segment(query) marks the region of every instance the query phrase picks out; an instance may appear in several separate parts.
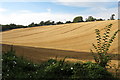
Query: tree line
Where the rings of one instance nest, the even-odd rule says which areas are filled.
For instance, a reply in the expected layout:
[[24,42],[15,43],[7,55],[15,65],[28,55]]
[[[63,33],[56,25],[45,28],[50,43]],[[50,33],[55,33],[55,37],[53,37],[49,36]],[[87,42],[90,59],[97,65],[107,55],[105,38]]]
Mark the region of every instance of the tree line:
[[[1,31],[11,30],[12,29],[23,28],[34,27],[39,26],[52,25],[64,24],[71,23],[85,22],[96,21],[102,21],[106,20],[101,18],[99,19],[97,19],[92,16],[88,16],[88,19],[87,17],[85,21],[84,21],[82,16],[78,16],[74,18],[73,21],[68,21],[64,22],[58,21],[58,22],[47,20],[49,21],[41,21],[40,23],[36,23],[32,22],[32,23],[26,26],[22,25],[17,25],[13,23],[5,25],[0,24],[0,28],[2,28]],[[112,14],[110,18],[110,19],[107,20],[114,20],[114,18],[115,14]]]

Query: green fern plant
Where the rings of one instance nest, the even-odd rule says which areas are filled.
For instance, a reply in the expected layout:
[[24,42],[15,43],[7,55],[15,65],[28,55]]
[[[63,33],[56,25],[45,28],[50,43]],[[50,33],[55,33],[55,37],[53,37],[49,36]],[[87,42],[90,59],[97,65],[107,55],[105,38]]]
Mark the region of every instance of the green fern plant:
[[112,25],[111,23],[110,25],[109,25],[104,28],[105,32],[104,32],[103,36],[101,36],[100,31],[99,29],[95,29],[97,44],[95,45],[96,44],[92,44],[97,53],[97,54],[96,56],[92,49],[91,50],[92,53],[95,61],[97,63],[101,66],[104,67],[106,67],[108,62],[111,60],[111,56],[107,54],[112,42],[113,42],[119,30],[115,31],[113,35],[110,37],[110,32]]

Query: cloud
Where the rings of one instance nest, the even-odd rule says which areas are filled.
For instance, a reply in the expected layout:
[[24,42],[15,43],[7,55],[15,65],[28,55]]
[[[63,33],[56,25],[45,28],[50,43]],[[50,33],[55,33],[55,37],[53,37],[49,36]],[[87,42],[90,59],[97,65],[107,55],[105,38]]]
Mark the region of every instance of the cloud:
[[[56,0],[56,4],[61,4],[62,5],[74,7],[80,7],[78,8],[85,7],[87,8],[81,12],[79,13],[85,15],[86,16],[90,16],[88,15],[94,16],[100,18],[109,19],[112,14],[116,14],[115,18],[118,19],[118,1],[116,0]],[[116,8],[115,6],[116,4]],[[115,7],[112,7],[113,6]]]
[[0,19],[0,24],[8,24],[13,23],[18,24],[27,25],[33,22],[38,23],[41,21],[45,21],[49,20],[56,21],[61,21],[65,22],[67,20],[71,20],[76,16],[72,14],[55,14],[47,12],[41,13],[29,12],[31,13],[19,13],[15,12],[17,13],[5,14],[0,14],[0,17],[3,19]]
[[30,13],[32,11],[26,10],[21,10],[18,12],[23,13]]
[[49,7],[47,10],[50,14],[51,10]]
[[1,8],[0,7],[0,12],[4,12],[8,10],[7,9]]
[[118,8],[111,8],[107,9],[109,8],[105,8],[97,9],[96,8],[90,11],[96,11],[97,14],[93,14],[94,16],[99,18],[110,19],[111,15],[114,14],[115,14],[115,19],[118,19]]

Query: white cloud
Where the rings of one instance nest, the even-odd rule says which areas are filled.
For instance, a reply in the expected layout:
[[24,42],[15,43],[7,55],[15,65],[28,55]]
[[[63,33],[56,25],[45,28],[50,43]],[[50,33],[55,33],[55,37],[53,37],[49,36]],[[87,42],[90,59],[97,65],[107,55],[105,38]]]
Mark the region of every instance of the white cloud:
[[45,21],[50,20],[55,21],[59,21],[72,20],[75,16],[72,14],[55,14],[47,12],[43,13],[37,13],[32,12],[28,13],[18,13],[4,14],[0,14],[0,17],[3,19],[0,19],[0,24],[8,24],[12,23],[26,25],[30,24],[32,22],[39,23],[41,21]]
[[109,19],[113,13],[114,15],[115,13],[115,19],[118,19],[118,8],[111,8],[107,9],[105,8],[97,9],[97,8],[93,10],[90,11],[96,11],[97,13],[98,14],[93,14],[94,16],[100,18],[100,17],[105,19]]
[[51,10],[49,7],[47,10],[50,14]]
[[32,11],[27,10],[21,10],[18,12],[23,13],[28,13]]
[[0,12],[4,12],[8,10],[7,9],[1,8],[0,7]]
[[[88,9],[87,9],[82,12],[79,12],[82,14],[86,16],[90,16],[88,15],[94,16],[98,18],[100,18],[109,19],[112,14],[116,14],[115,18],[118,19],[118,6],[117,8],[118,4],[117,2],[119,1],[115,0],[56,0],[56,3],[59,4],[67,6],[80,7],[88,7]],[[116,3],[116,7],[112,8],[107,8],[107,7],[112,5],[113,4],[108,2],[115,2]]]

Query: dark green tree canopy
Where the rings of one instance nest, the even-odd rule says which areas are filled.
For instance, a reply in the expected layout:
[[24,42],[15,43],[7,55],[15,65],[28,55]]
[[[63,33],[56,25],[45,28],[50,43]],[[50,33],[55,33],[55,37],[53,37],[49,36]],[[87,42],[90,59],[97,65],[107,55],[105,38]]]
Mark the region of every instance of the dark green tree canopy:
[[83,17],[82,16],[78,16],[73,19],[73,23],[82,22],[83,22]]
[[112,14],[110,18],[110,20],[116,20],[114,18],[115,14]]
[[89,16],[86,20],[86,22],[93,21],[97,20],[91,16]]
[[44,25],[51,25],[51,24],[50,20],[49,20],[45,22]]
[[27,26],[32,27],[36,26],[35,25],[35,23],[33,22]]
[[66,23],[73,23],[70,21],[66,21]]
[[55,23],[57,24],[65,24],[63,22],[59,21],[57,22]]
[[98,19],[95,20],[97,21],[104,21],[104,19],[100,18]]
[[41,26],[45,25],[44,24],[44,21],[42,21],[38,24]]

